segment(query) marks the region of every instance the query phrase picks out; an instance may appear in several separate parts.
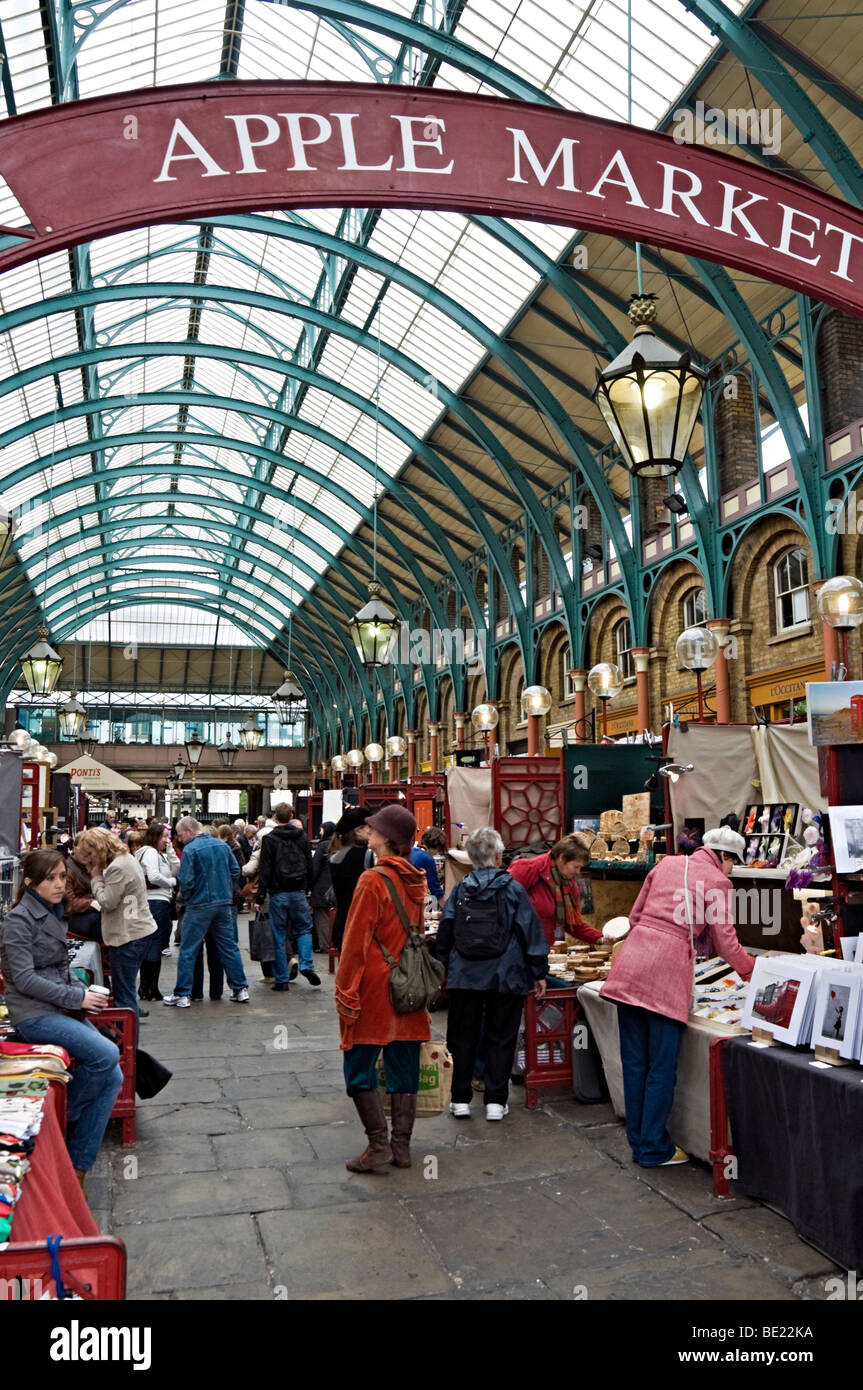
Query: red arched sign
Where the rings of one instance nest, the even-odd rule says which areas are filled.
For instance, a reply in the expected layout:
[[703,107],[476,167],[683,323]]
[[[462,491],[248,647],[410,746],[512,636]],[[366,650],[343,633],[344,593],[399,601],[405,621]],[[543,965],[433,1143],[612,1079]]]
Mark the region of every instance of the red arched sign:
[[25,239],[0,252],[0,270],[82,241],[151,223],[246,211],[317,206],[402,206],[535,219],[655,244],[735,267],[863,316],[863,212],[785,176],[704,147],[678,143],[672,137],[553,108],[499,99],[392,86],[229,82],[139,91],[59,106],[0,123],[0,169],[33,224]]

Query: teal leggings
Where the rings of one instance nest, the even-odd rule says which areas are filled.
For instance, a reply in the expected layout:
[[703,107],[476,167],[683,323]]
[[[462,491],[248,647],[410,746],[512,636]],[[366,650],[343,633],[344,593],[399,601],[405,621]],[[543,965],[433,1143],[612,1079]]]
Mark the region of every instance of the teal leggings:
[[[384,1063],[386,1075],[386,1091],[390,1094],[417,1094],[419,1086],[420,1041],[396,1041],[383,1046]],[[353,1096],[360,1092],[374,1090],[378,1087],[376,1064],[382,1045],[372,1044],[358,1044],[344,1053],[344,1072],[347,1094]]]

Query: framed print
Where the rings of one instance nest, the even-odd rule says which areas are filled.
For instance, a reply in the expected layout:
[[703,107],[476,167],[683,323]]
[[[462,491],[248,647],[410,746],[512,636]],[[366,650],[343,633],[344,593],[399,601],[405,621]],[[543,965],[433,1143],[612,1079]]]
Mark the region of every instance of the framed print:
[[756,958],[753,972],[748,983],[746,1001],[741,1021],[743,1028],[768,1030],[775,1040],[796,1046],[809,1041],[814,1008],[814,993],[817,972],[825,963],[824,957],[790,956],[761,956]]
[[838,872],[853,873],[863,870],[863,805],[855,806],[830,806],[828,813],[829,823],[832,840],[835,866]]
[[600,824],[600,818],[597,814],[596,816],[578,816],[574,817],[572,827],[572,833],[584,832],[594,836],[598,835]]
[[848,1060],[856,1059],[860,1052],[861,1001],[863,997],[863,966],[846,963],[831,965],[819,972],[817,979],[811,1046],[832,1049]]
[[815,682],[806,684],[807,715],[810,745],[823,746],[863,743],[863,682],[855,681]]

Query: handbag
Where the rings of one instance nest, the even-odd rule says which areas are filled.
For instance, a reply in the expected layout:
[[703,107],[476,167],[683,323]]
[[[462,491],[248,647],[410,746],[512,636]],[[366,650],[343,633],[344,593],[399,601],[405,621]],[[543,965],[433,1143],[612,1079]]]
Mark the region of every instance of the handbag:
[[389,969],[389,998],[395,1013],[404,1014],[425,1009],[436,1003],[442,991],[445,975],[445,965],[432,956],[419,925],[411,924],[395,885],[383,869],[377,868],[372,871],[379,873],[384,880],[407,937],[400,960],[396,961],[379,939],[376,930],[373,935]]
[[173,1073],[150,1054],[137,1048],[136,1055],[135,1090],[140,1099],[149,1099],[160,1093],[172,1078]]
[[251,959],[260,963],[268,963],[275,960],[275,952],[270,917],[268,909],[259,908],[254,919],[249,924],[249,935],[250,955]]

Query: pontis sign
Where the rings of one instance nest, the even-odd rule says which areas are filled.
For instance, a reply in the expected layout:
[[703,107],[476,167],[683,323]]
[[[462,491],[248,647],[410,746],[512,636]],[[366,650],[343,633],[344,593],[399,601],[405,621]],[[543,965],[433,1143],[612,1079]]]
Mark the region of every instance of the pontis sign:
[[0,123],[0,170],[32,223],[13,241],[0,241],[0,270],[83,240],[150,223],[266,209],[330,206],[426,207],[468,213],[540,219],[673,248],[762,276],[863,316],[863,212],[778,173],[703,146],[682,144],[665,135],[549,107],[424,89],[361,85],[223,82],[217,85],[165,88],[65,104]]

